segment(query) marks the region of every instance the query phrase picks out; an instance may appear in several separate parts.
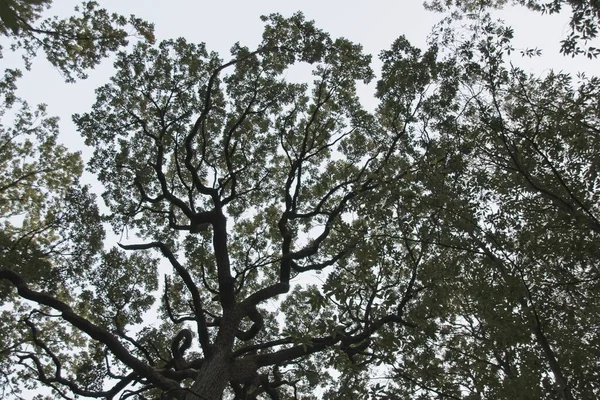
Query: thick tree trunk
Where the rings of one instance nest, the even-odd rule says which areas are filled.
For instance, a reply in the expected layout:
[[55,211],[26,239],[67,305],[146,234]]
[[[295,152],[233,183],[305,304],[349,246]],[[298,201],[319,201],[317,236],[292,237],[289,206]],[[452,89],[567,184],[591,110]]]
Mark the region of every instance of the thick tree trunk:
[[231,371],[231,361],[229,355],[224,352],[215,352],[210,359],[205,362],[200,370],[196,380],[184,398],[187,400],[220,400],[224,391],[228,384]]

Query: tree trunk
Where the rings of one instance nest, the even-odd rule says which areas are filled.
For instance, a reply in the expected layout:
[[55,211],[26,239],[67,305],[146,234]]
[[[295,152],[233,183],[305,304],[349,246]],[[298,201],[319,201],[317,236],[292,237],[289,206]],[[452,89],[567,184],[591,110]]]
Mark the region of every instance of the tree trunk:
[[205,361],[200,370],[196,380],[184,398],[187,400],[220,400],[229,382],[229,375],[231,371],[231,362],[230,358],[226,352],[219,351],[216,350],[210,359]]

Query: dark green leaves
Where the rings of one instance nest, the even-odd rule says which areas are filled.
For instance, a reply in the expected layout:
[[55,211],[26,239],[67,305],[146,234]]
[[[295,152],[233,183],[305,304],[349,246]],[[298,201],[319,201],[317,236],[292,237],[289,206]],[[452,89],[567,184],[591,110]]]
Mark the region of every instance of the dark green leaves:
[[145,41],[154,42],[152,25],[132,15],[128,18],[114,13],[110,14],[95,1],[84,2],[74,10],[80,15],[61,20],[56,17],[46,19],[37,24],[42,11],[50,6],[51,0],[7,0],[2,3],[1,15],[3,23],[0,27],[0,32],[13,37],[12,50],[24,49],[23,58],[28,69],[40,48],[45,52],[47,60],[59,70],[68,83],[86,77],[86,70],[97,66],[101,60],[129,43],[130,37],[134,36]]

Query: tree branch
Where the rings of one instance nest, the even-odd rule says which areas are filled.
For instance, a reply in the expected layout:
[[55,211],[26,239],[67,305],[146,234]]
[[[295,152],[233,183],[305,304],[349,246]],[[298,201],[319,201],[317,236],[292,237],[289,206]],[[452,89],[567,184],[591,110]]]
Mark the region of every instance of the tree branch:
[[162,376],[155,370],[131,355],[125,347],[121,344],[117,338],[107,331],[75,313],[67,304],[47,294],[32,290],[19,275],[12,271],[6,270],[0,270],[0,279],[4,279],[9,281],[15,286],[20,296],[28,300],[44,305],[48,306],[62,313],[62,318],[92,338],[106,345],[117,358],[139,375],[143,376],[158,387],[165,390],[177,388],[180,386],[175,381],[168,379]]
[[199,339],[203,352],[207,357],[210,353],[210,343],[208,337],[208,332],[200,295],[198,289],[188,271],[179,263],[177,259],[168,247],[163,242],[150,242],[152,243],[140,244],[135,244],[129,245],[119,244],[120,247],[127,250],[136,250],[159,249],[162,253],[169,261],[175,270],[184,282],[192,297],[197,325],[198,329]]

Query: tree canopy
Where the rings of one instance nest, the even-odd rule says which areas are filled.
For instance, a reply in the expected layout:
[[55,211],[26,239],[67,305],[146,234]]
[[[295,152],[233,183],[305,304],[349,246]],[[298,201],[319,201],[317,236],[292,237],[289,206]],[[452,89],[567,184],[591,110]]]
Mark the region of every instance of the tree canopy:
[[479,19],[490,11],[504,8],[508,5],[525,7],[530,10],[547,15],[570,12],[569,28],[566,36],[561,42],[561,53],[573,56],[584,55],[590,58],[596,58],[600,53],[600,49],[595,41],[598,35],[600,20],[600,2],[596,0],[553,0],[549,1],[529,0],[427,0],[423,3],[428,9],[451,14],[447,18],[454,19],[461,19],[465,17],[472,19]]
[[[333,38],[299,13],[289,17],[265,15],[263,39],[255,49],[236,43],[227,58],[183,38],[154,42],[151,25],[133,16],[127,20],[88,3],[68,22],[50,19],[46,28],[33,28],[47,1],[14,1],[1,11],[1,31],[33,58],[31,43],[38,43],[69,82],[86,76],[84,72],[114,51],[114,76],[97,90],[92,110],[72,117],[93,154],[87,166],[102,185],[102,202],[80,181],[82,158],[58,142],[57,119],[46,115],[45,106],[31,107],[14,94],[21,71],[7,70],[0,86],[5,112],[0,133],[0,216],[2,224],[0,235],[0,390],[5,397],[44,387],[61,398],[218,399],[591,399],[600,397],[600,252],[600,104],[599,78],[554,72],[535,76],[505,60],[511,50],[512,29],[483,16],[477,29],[446,27],[432,35],[427,49],[418,49],[402,36],[379,55],[382,67],[376,74],[361,46],[344,38]],[[378,107],[368,112],[357,94],[357,84],[375,81]],[[299,83],[285,79],[290,68],[299,63],[312,67],[313,82]],[[135,28],[142,39],[126,48],[125,24]],[[121,235],[118,244],[105,239],[105,228]]]

